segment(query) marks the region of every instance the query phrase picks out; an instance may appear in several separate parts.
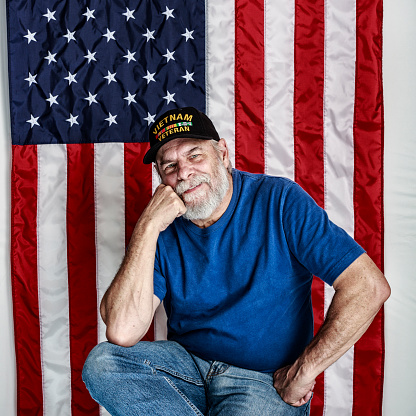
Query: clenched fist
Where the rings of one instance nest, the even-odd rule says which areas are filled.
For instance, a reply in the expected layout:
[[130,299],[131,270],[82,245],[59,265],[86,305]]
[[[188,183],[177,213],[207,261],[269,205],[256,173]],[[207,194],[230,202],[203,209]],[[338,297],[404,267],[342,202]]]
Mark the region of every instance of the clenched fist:
[[164,230],[178,217],[183,215],[187,210],[182,200],[175,192],[171,186],[162,184],[157,187],[155,192],[149,203],[143,212],[140,221],[148,222],[154,226],[158,232],[162,232]]

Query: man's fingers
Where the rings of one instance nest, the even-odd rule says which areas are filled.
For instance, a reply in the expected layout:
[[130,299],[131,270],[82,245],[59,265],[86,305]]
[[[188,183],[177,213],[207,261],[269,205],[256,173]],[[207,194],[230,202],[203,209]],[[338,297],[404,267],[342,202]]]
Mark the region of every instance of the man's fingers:
[[182,216],[187,210],[181,198],[176,193],[171,186],[162,184],[160,184],[156,189],[154,194],[145,210],[143,217],[155,224],[159,232],[163,231],[178,217]]
[[311,389],[303,398],[302,398],[298,401],[294,403],[287,403],[294,407],[298,407],[302,406],[308,402],[312,396],[313,393]]

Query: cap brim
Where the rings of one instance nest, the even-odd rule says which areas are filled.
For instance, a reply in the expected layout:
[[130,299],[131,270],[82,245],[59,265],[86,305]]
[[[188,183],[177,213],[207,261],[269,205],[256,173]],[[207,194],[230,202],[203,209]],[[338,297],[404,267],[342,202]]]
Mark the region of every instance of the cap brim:
[[182,135],[174,135],[154,145],[148,150],[143,159],[143,163],[145,164],[149,164],[153,162],[155,162],[157,153],[160,148],[164,145],[172,140],[180,138],[200,139],[203,140],[217,140],[216,138],[205,136],[201,136],[190,134],[184,135],[180,134]]

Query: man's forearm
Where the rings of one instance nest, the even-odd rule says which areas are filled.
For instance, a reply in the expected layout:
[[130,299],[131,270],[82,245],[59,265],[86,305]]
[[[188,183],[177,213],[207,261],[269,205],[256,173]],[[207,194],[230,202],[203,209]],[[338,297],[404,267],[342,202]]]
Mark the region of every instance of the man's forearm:
[[123,346],[130,346],[135,344],[145,335],[152,321],[154,310],[153,278],[155,251],[158,233],[148,227],[144,227],[137,223],[127,252],[119,271],[102,299],[100,310],[103,320],[107,326],[106,336],[109,341]]
[[390,294],[390,289],[384,277],[367,255],[363,255],[341,274],[334,284],[335,292],[324,323],[320,330],[293,365],[286,368],[283,375],[277,371],[275,377],[275,385],[279,393],[287,396],[283,398],[294,403],[300,399],[301,391],[306,390],[308,385],[312,388],[316,377],[345,353],[364,333],[371,323],[378,311]]
[[153,293],[153,281],[155,254],[157,242],[160,232],[164,231],[175,219],[186,212],[186,208],[183,202],[171,187],[160,184],[137,222],[125,257],[119,271],[102,299],[100,309],[103,320],[107,326],[106,336],[109,341],[122,346],[131,346],[138,342],[145,334],[151,323],[156,307],[160,302]]

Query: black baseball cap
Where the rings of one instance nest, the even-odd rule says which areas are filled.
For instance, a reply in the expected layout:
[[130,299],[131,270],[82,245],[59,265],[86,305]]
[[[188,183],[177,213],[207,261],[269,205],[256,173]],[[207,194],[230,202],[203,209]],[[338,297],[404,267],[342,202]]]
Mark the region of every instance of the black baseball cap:
[[144,157],[143,164],[149,164],[155,161],[156,155],[161,146],[174,139],[181,138],[191,138],[207,140],[215,140],[219,142],[220,138],[211,120],[203,113],[193,107],[185,107],[167,111],[159,117],[150,128],[149,135],[150,148]]

